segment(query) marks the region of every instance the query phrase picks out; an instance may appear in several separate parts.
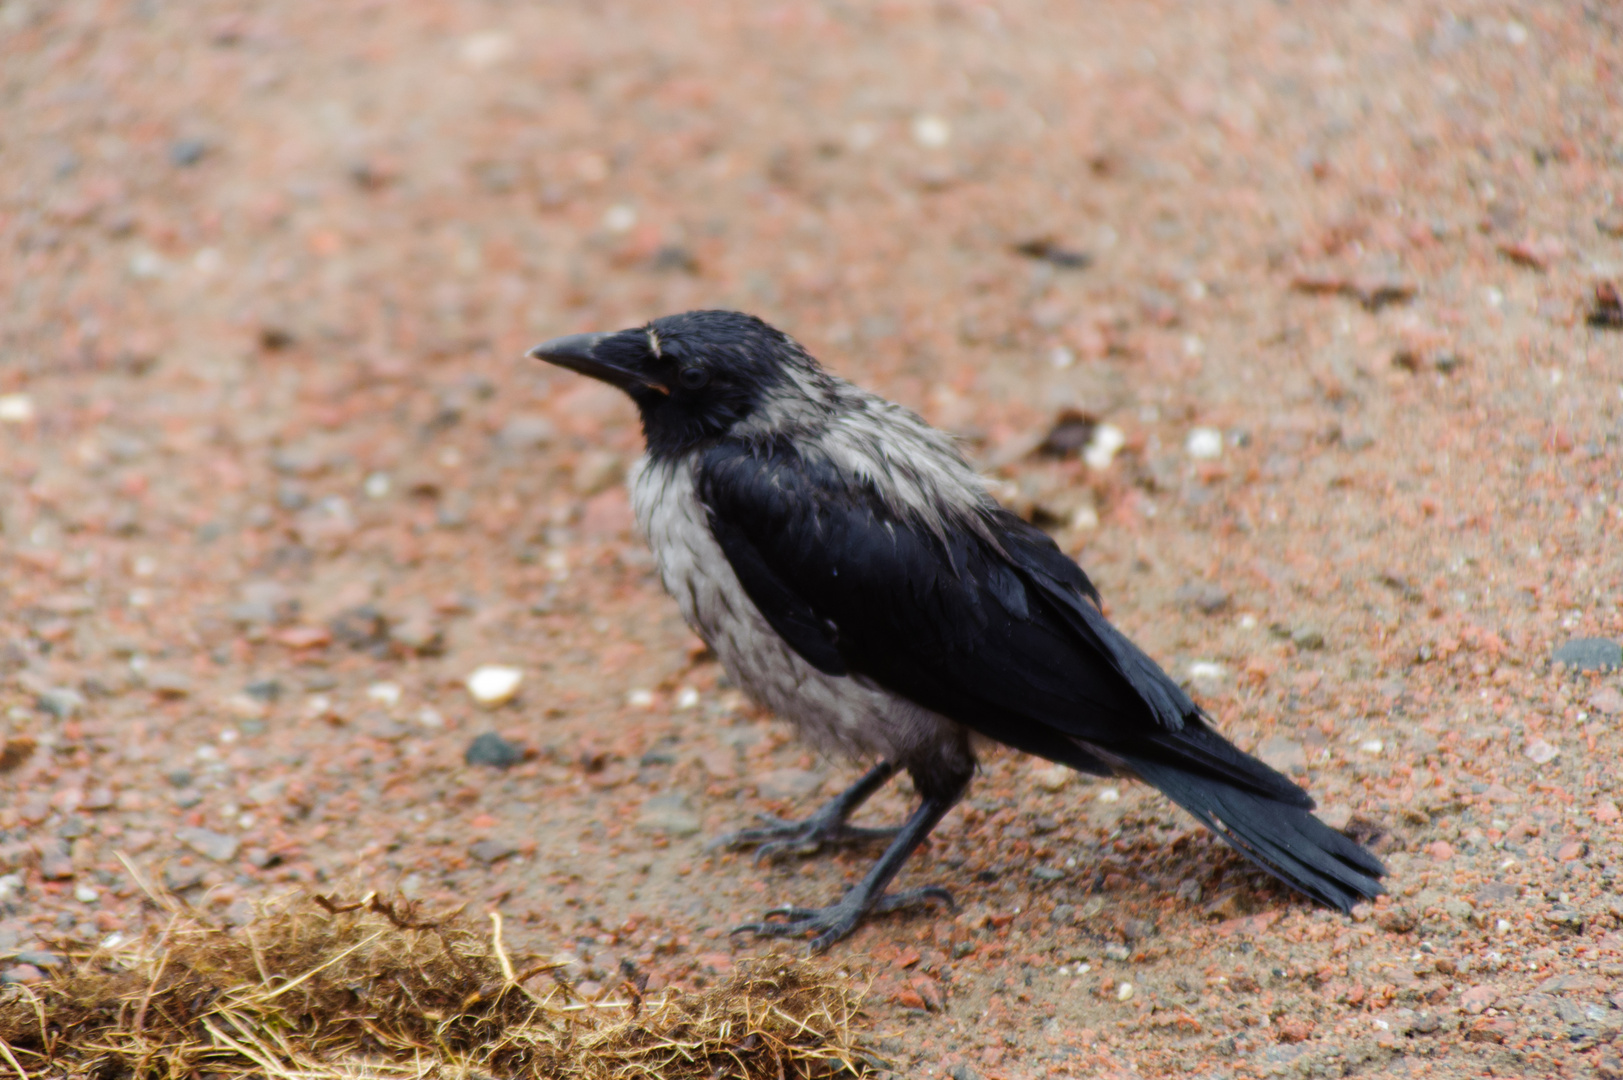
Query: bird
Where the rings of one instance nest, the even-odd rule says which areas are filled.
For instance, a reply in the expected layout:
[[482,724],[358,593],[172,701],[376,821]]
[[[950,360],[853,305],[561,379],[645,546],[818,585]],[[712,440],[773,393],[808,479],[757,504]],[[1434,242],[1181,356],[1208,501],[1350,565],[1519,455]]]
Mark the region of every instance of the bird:
[[[663,585],[736,686],[825,754],[872,765],[854,784],[801,822],[776,819],[722,838],[723,845],[769,855],[883,841],[888,845],[866,874],[837,901],[822,907],[781,906],[738,928],[764,937],[806,937],[813,952],[825,950],[874,914],[954,902],[942,886],[888,889],[905,862],[966,793],[988,743],[1001,744],[1085,774],[1134,778],[1156,788],[1251,861],[1309,899],[1343,912],[1383,892],[1384,865],[1361,846],[1313,816],[1314,801],[1300,785],[1230,743],[1180,685],[1105,617],[1097,587],[1046,533],[999,504],[952,439],[914,413],[824,369],[800,343],[752,314],[702,309],[669,315],[623,331],[569,334],[537,345],[526,355],[618,387],[637,407],[647,449],[627,475],[635,517],[652,550]],[[848,820],[863,802],[905,770],[920,801],[901,826],[890,829],[856,827]]]

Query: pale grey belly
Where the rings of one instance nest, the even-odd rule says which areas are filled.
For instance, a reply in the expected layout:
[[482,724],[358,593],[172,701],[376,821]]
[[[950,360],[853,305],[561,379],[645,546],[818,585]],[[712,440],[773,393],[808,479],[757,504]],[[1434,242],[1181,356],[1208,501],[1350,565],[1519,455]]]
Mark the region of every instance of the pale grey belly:
[[688,625],[709,645],[732,680],[756,703],[795,725],[801,736],[825,752],[861,759],[883,758],[902,764],[935,758],[944,748],[964,742],[958,724],[858,678],[828,676],[802,659],[771,627],[747,595],[710,531],[686,467],[652,465],[640,468],[633,478],[633,505],[655,555],[665,587],[677,601]]

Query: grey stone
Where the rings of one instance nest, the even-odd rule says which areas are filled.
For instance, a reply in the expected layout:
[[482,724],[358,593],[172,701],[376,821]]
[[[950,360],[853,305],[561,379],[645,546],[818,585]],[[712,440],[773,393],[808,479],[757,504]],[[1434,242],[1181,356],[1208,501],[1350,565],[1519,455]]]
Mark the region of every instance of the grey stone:
[[252,699],[265,703],[272,703],[279,699],[283,689],[281,683],[274,679],[262,679],[249,683],[243,691]]
[[786,768],[767,772],[759,776],[756,781],[757,791],[763,799],[796,799],[810,795],[821,789],[824,778],[822,773],[802,769]]
[[469,855],[488,866],[518,853],[517,847],[504,841],[488,839],[477,842],[470,846]]
[[204,140],[192,138],[176,140],[169,147],[168,156],[171,163],[177,167],[190,167],[199,163],[208,152],[209,146]]
[[40,710],[58,719],[67,720],[77,714],[85,706],[85,698],[78,691],[65,687],[58,687],[46,690],[39,694],[35,704]]
[[1303,627],[1295,630],[1291,635],[1291,640],[1299,649],[1308,650],[1318,650],[1323,648],[1325,644],[1325,638],[1321,630],[1310,627]]
[[686,796],[677,791],[652,797],[643,804],[636,826],[640,831],[679,837],[690,836],[699,833],[701,826],[699,816],[692,808]]
[[1581,638],[1569,641],[1556,649],[1552,655],[1552,662],[1565,664],[1569,669],[1580,671],[1607,671],[1623,668],[1623,645],[1606,638]]
[[1219,586],[1208,583],[1199,583],[1182,586],[1174,594],[1175,601],[1181,606],[1188,608],[1195,608],[1206,614],[1217,614],[1228,608],[1231,602],[1231,594]]
[[512,451],[529,451],[538,449],[552,443],[556,438],[556,429],[551,420],[544,416],[532,414],[520,414],[509,419],[503,426],[497,436],[497,442],[504,449]]
[[41,950],[25,950],[15,954],[12,958],[15,962],[28,964],[41,968],[59,967],[65,964],[64,958],[52,952]]
[[203,828],[195,827],[182,827],[175,830],[175,836],[184,846],[197,853],[217,862],[226,862],[235,858],[239,847],[239,842],[237,838]]
[[201,885],[207,872],[203,865],[194,863],[189,865],[171,864],[165,868],[164,879],[166,887],[173,892],[182,892]]
[[468,747],[464,755],[465,762],[470,765],[485,765],[503,769],[507,769],[523,760],[523,750],[494,732],[487,732],[476,737]]

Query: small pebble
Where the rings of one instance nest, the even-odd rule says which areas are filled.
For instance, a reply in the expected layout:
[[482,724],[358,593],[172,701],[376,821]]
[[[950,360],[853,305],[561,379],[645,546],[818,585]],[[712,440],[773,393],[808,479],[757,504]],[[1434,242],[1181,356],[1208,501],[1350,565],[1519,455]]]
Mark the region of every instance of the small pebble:
[[514,846],[503,841],[487,839],[477,842],[470,846],[469,853],[472,857],[487,865],[493,864],[518,853],[518,849]]
[[936,149],[944,147],[951,141],[951,128],[946,120],[936,115],[924,114],[915,119],[912,128],[913,138],[918,145],[928,148]]
[[1537,764],[1545,764],[1556,758],[1560,752],[1558,748],[1541,738],[1533,738],[1528,741],[1524,748],[1524,755]]
[[701,828],[699,816],[690,806],[686,796],[678,791],[652,797],[644,803],[637,820],[637,827],[640,831],[679,837],[684,837],[697,834]]
[[1578,671],[1609,671],[1623,667],[1623,645],[1606,638],[1581,638],[1569,641],[1556,649],[1552,655],[1552,662],[1565,664],[1568,669]]
[[159,669],[146,671],[144,677],[147,687],[162,697],[177,698],[188,696],[192,691],[192,680],[180,672]]
[[1134,991],[1133,983],[1123,981],[1117,986],[1116,997],[1119,1002],[1126,1002],[1132,998]]
[[495,732],[487,732],[476,737],[470,744],[464,754],[464,762],[470,765],[485,765],[503,769],[509,768],[523,760],[523,750]]
[[1101,470],[1109,467],[1116,455],[1126,443],[1126,436],[1120,428],[1108,423],[1100,423],[1094,427],[1092,437],[1083,450],[1083,459],[1090,469]]
[[207,829],[198,827],[182,827],[175,830],[174,836],[185,846],[195,852],[217,862],[227,862],[235,858],[239,847],[239,841],[234,837]]
[[1120,794],[1117,788],[1111,787],[1105,787],[1100,790],[1096,797],[1099,802],[1106,803],[1114,803],[1120,800]]
[[85,904],[91,904],[96,903],[99,898],[99,892],[94,888],[87,885],[78,885],[74,891],[75,899],[79,902]]
[[401,687],[396,683],[384,681],[372,684],[368,687],[366,692],[368,698],[388,706],[398,705],[402,695]]
[[190,167],[201,161],[208,151],[208,145],[204,140],[192,138],[178,140],[170,145],[168,155],[171,163],[178,167]]
[[548,417],[534,414],[520,414],[509,419],[496,436],[497,443],[504,449],[517,452],[538,450],[552,443],[557,437],[556,427]]
[[691,687],[684,687],[679,692],[675,702],[677,710],[688,710],[697,707],[700,700],[700,696],[697,690]]
[[32,400],[28,395],[20,393],[0,395],[0,423],[22,424],[30,421],[34,418],[35,412]]
[[1041,790],[1050,793],[1057,793],[1065,789],[1071,782],[1075,774],[1072,770],[1060,765],[1053,765],[1039,768],[1033,773],[1033,780]]
[[644,689],[634,689],[627,694],[627,704],[632,708],[649,709],[655,704],[655,696],[651,691]]
[[1199,460],[1215,460],[1221,456],[1223,447],[1223,438],[1221,432],[1212,428],[1195,428],[1189,434],[1186,441],[1185,448],[1190,457]]
[[1325,646],[1325,637],[1320,630],[1310,627],[1304,627],[1293,630],[1290,641],[1300,649],[1317,651]]
[[487,708],[495,708],[512,700],[517,694],[523,679],[523,672],[515,667],[496,665],[484,665],[476,669],[466,680],[467,689],[477,703]]

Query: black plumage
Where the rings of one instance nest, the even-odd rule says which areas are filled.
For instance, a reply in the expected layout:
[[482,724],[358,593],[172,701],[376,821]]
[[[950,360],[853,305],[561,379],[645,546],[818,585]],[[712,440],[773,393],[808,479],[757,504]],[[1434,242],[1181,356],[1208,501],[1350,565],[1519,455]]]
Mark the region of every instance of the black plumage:
[[773,849],[875,837],[844,819],[899,767],[910,771],[923,802],[861,885],[829,909],[780,909],[781,919],[751,925],[762,933],[815,933],[818,948],[849,932],[866,912],[945,897],[937,888],[887,895],[883,890],[913,849],[966,789],[974,763],[968,732],[1094,775],[1128,774],[1152,784],[1269,872],[1321,903],[1343,910],[1380,891],[1380,861],[1312,816],[1313,802],[1297,784],[1226,742],[1181,687],[1103,617],[1093,583],[1045,534],[991,501],[949,441],[913,415],[824,373],[795,342],[756,319],[728,312],[697,312],[614,335],[580,335],[539,346],[532,354],[622,386],[641,409],[649,450],[633,492],[668,588],[744,688],[825,745],[884,759],[865,778],[805,823],[779,823],[738,836]]

